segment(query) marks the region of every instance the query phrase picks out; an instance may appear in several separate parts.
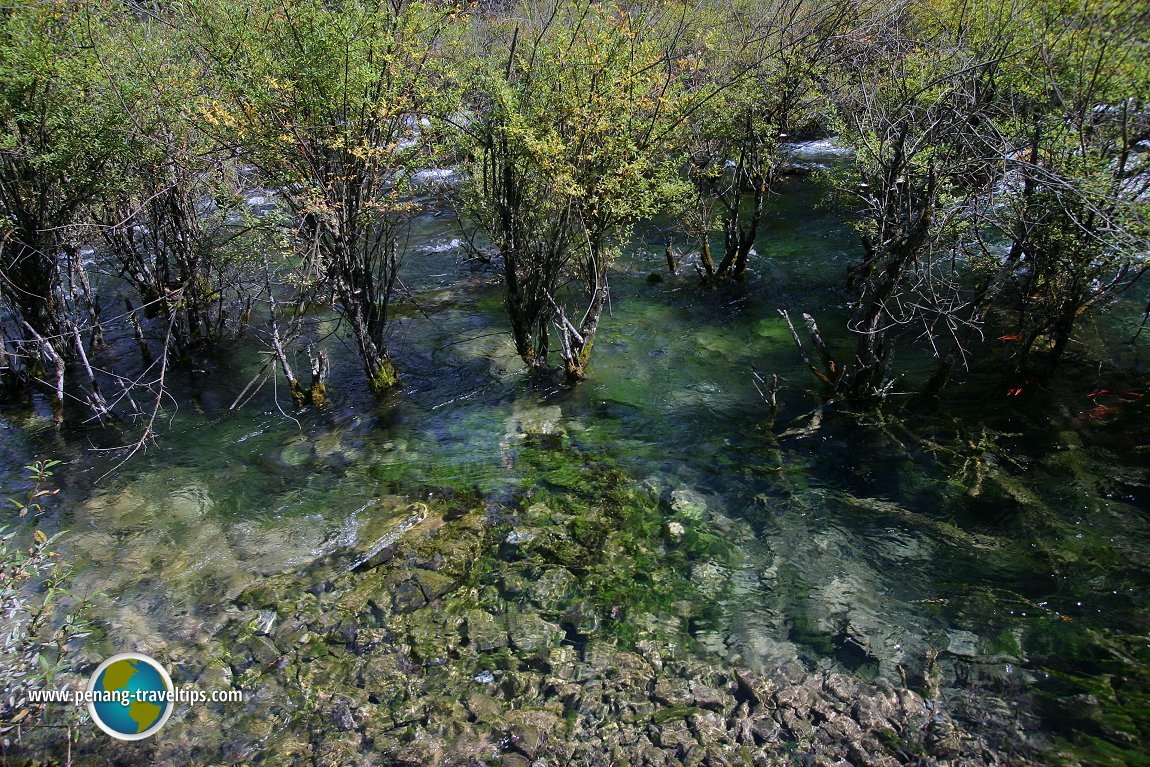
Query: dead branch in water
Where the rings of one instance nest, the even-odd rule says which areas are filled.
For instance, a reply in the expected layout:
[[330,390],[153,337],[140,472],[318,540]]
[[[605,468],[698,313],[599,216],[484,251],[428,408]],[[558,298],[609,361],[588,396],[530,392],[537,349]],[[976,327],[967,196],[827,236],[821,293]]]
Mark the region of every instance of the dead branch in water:
[[832,396],[836,393],[843,376],[843,369],[839,367],[829,352],[822,338],[815,320],[811,315],[804,313],[803,317],[806,322],[811,343],[819,353],[823,364],[822,370],[815,364],[808,354],[792,321],[787,310],[779,309],[780,314],[786,322],[793,339],[803,361],[815,376],[829,389]]

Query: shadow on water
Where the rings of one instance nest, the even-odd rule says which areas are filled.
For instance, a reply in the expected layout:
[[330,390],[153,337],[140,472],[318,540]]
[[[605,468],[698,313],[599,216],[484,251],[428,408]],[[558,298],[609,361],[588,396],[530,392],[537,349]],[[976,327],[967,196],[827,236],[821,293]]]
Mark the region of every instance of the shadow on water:
[[[404,275],[414,300],[399,308],[391,345],[403,376],[400,391],[376,402],[361,388],[354,357],[335,345],[329,409],[288,413],[285,394],[266,387],[238,414],[227,407],[262,363],[242,349],[215,364],[208,384],[174,415],[159,443],[95,487],[89,485],[109,464],[85,451],[86,433],[68,443],[70,485],[53,523],[72,532],[65,544],[85,591],[104,594],[100,615],[118,642],[153,647],[210,635],[227,600],[261,578],[325,556],[396,520],[371,518],[381,498],[456,495],[508,510],[528,487],[575,498],[600,457],[645,487],[670,519],[688,520],[734,553],[678,563],[711,607],[685,622],[698,649],[764,671],[790,664],[911,682],[973,721],[1001,716],[1072,738],[1098,761],[1137,750],[1127,739],[1146,735],[1150,620],[1150,489],[1145,449],[1147,419],[1119,408],[1098,414],[1088,386],[1126,375],[1112,369],[1099,375],[1083,361],[1045,389],[1006,401],[998,379],[962,381],[940,408],[896,407],[885,416],[826,408],[820,426],[807,436],[777,439],[779,430],[816,408],[815,381],[802,366],[778,308],[815,313],[835,353],[850,356],[841,273],[856,247],[850,227],[814,205],[822,193],[815,183],[797,180],[777,199],[750,278],[742,285],[701,286],[687,257],[679,275],[648,285],[646,275],[662,268],[662,236],[642,231],[616,265],[612,306],[598,338],[589,381],[571,390],[552,377],[526,375],[506,334],[500,290],[490,270],[469,266],[450,216],[427,217],[410,243]],[[772,430],[750,376],[751,366],[784,378],[779,427]],[[5,441],[4,464],[11,469],[41,448]]]

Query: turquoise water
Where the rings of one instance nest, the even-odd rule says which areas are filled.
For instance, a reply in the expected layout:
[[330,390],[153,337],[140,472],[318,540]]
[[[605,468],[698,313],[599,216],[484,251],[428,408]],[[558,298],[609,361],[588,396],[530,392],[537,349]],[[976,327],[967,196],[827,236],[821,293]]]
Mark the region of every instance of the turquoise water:
[[[1067,737],[1096,754],[1129,759],[1146,727],[1150,652],[1150,484],[1146,409],[1092,392],[1138,390],[1150,362],[1150,333],[1129,347],[1101,340],[1130,337],[1138,318],[1127,306],[1085,325],[1061,377],[1008,399],[1006,382],[993,376],[958,381],[938,407],[895,400],[887,416],[818,408],[817,382],[802,366],[778,308],[815,313],[832,349],[844,359],[852,348],[841,276],[859,248],[851,227],[822,206],[818,182],[794,178],[776,199],[745,285],[702,286],[686,252],[680,274],[649,285],[647,275],[663,268],[662,234],[655,228],[638,232],[612,274],[612,306],[604,318],[587,383],[570,390],[555,377],[526,375],[509,341],[494,272],[466,259],[453,216],[421,218],[406,253],[404,280],[413,295],[392,327],[391,349],[402,376],[400,390],[377,402],[362,389],[351,354],[336,343],[329,410],[291,412],[285,390],[266,387],[239,413],[227,408],[261,363],[239,349],[185,388],[186,403],[170,416],[156,444],[107,478],[110,461],[87,447],[115,441],[87,430],[56,437],[40,418],[13,413],[16,429],[2,449],[11,478],[31,455],[62,456],[64,490],[45,523],[71,531],[63,546],[113,643],[153,648],[204,639],[222,621],[228,600],[264,575],[282,572],[347,546],[393,521],[370,518],[376,502],[399,496],[480,498],[493,505],[512,502],[530,470],[516,459],[527,444],[572,456],[602,455],[659,492],[670,508],[689,509],[738,551],[732,560],[699,562],[692,574],[721,609],[690,627],[699,649],[764,671],[795,663],[942,689],[941,700],[968,721],[1005,716],[1036,737]],[[781,375],[780,413],[773,427],[753,383],[752,370]],[[899,361],[910,370],[926,368],[908,353]]]

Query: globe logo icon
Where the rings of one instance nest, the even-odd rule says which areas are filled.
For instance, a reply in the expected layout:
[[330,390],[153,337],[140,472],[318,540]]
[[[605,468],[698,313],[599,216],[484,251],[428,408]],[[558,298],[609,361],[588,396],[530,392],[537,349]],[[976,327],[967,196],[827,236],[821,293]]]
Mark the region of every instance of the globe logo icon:
[[104,660],[92,674],[88,687],[88,710],[94,722],[108,735],[121,740],[139,740],[149,737],[162,728],[171,714],[175,688],[166,670],[152,658],[139,653],[121,653]]

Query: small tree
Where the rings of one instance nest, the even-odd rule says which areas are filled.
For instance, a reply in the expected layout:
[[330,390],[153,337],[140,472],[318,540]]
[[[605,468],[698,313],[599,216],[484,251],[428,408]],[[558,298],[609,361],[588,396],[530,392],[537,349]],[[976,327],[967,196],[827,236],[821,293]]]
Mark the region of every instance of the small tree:
[[1062,356],[1079,316],[1124,291],[1150,267],[1147,245],[1150,234],[1150,166],[1138,145],[1150,138],[1147,95],[1150,91],[1150,68],[1146,64],[1144,31],[1150,18],[1144,6],[1111,6],[1091,2],[1053,3],[1036,0],[1028,6],[1020,27],[1019,55],[1009,61],[1002,84],[1010,93],[998,125],[1006,180],[987,219],[1010,244],[1010,260],[1015,266],[1012,297],[1017,301],[1018,368],[1030,368],[1035,348],[1045,348],[1050,363]]
[[314,0],[290,0],[241,6],[207,1],[191,6],[201,29],[205,52],[223,86],[224,98],[204,108],[246,150],[246,157],[259,166],[296,218],[300,283],[320,287],[332,296],[334,307],[350,327],[371,390],[382,393],[397,384],[398,376],[387,349],[385,331],[397,276],[400,232],[418,209],[407,188],[424,152],[423,119],[442,112],[450,101],[450,86],[438,76],[436,44],[454,9],[412,0],[384,3],[356,1],[334,5]]
[[[22,502],[8,498],[0,528],[0,615],[4,616],[4,630],[0,634],[0,685],[6,692],[0,700],[0,721],[33,729],[38,725],[66,728],[69,746],[73,737],[73,729],[81,724],[81,711],[75,706],[61,707],[63,716],[52,716],[47,706],[31,701],[30,692],[61,687],[61,682],[79,683],[80,663],[76,643],[93,633],[94,627],[89,616],[91,604],[87,598],[79,598],[70,592],[71,566],[61,560],[53,549],[61,535],[49,537],[34,526],[36,515],[42,510],[40,500],[57,492],[44,486],[58,460],[36,461],[25,468],[33,484]],[[13,520],[14,512],[20,516],[20,521]],[[6,757],[10,743],[5,743]]]
[[[684,218],[688,229],[700,241],[703,271],[707,277],[743,279],[758,234],[768,198],[786,167],[784,143],[792,135],[815,131],[830,118],[820,86],[824,72],[835,67],[835,39],[848,15],[847,3],[825,3],[814,0],[749,0],[730,4],[716,23],[710,37],[723,37],[721,46],[713,41],[706,48],[706,75],[694,88],[700,103],[690,119],[688,128],[689,174],[695,193]],[[723,233],[723,253],[717,266],[711,254],[710,236],[716,227]]]
[[[548,323],[555,323],[568,381],[584,379],[594,340],[609,295],[608,270],[616,245],[635,222],[656,212],[663,202],[683,191],[669,151],[671,129],[678,124],[683,72],[676,55],[686,38],[686,10],[658,2],[624,6],[569,0],[554,0],[540,5],[523,3],[510,17],[481,17],[475,25],[476,53],[483,52],[472,98],[475,118],[465,133],[469,157],[467,211],[490,235],[502,258],[507,311],[518,353],[529,366],[544,366],[549,348]],[[581,310],[570,315],[566,307],[581,292]]]
[[[95,3],[51,4],[21,1],[0,11],[0,297],[8,316],[0,346],[10,373],[22,373],[25,383],[43,379],[45,363],[51,363],[55,371],[51,387],[59,416],[63,402],[66,361],[84,352],[78,334],[96,311],[79,246],[85,211],[109,181],[107,171],[110,161],[124,151],[125,114],[117,106],[95,53],[106,33],[102,7]],[[7,345],[15,338],[15,354],[8,354]],[[40,364],[26,365],[31,358]]]
[[140,21],[129,17],[120,22],[115,47],[102,51],[102,60],[122,107],[131,115],[130,149],[114,159],[111,166],[118,183],[104,194],[97,214],[103,239],[117,271],[139,295],[144,315],[164,317],[165,332],[185,362],[194,351],[210,348],[230,335],[241,333],[252,305],[252,259],[243,236],[248,228],[238,223],[244,211],[243,176],[231,149],[218,143],[204,130],[212,124],[196,107],[207,97],[212,81],[189,54],[190,42],[168,24],[146,17]]
[[963,296],[963,269],[955,250],[963,233],[971,231],[970,202],[992,182],[979,127],[985,120],[992,96],[984,86],[986,73],[996,68],[1002,52],[965,46],[961,20],[901,13],[875,21],[851,43],[856,66],[848,69],[835,97],[843,132],[855,150],[854,166],[839,179],[840,191],[862,203],[858,225],[864,250],[863,260],[849,270],[848,286],[857,293],[856,315],[850,327],[858,336],[855,353],[842,382],[843,394],[864,398],[883,394],[893,383],[888,370],[895,336],[901,331],[925,335],[939,356],[944,355],[937,336],[951,336],[956,349],[962,349],[963,332],[980,303]]

